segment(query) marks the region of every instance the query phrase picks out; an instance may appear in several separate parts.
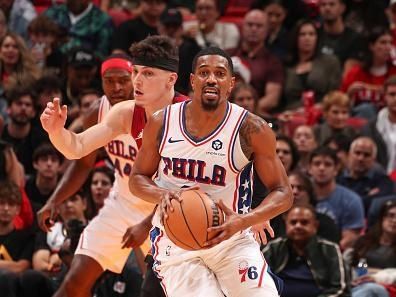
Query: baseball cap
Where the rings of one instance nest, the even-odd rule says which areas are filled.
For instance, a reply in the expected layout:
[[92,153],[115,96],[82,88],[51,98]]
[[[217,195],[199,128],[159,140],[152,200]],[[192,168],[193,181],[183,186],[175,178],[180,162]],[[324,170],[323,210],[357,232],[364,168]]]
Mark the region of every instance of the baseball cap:
[[181,25],[183,21],[182,16],[179,10],[174,8],[169,8],[164,10],[160,17],[160,22],[165,25],[174,25],[179,26]]
[[68,54],[68,65],[75,67],[81,67],[85,66],[92,67],[96,65],[97,65],[97,60],[94,53],[90,50],[85,48],[79,47],[77,48],[73,48]]

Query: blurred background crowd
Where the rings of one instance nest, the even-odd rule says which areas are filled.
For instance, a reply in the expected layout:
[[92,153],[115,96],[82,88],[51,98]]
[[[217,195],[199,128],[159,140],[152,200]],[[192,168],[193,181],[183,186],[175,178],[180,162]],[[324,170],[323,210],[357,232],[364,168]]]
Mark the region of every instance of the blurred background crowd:
[[[262,248],[269,265],[284,281],[283,297],[333,296],[396,296],[396,0],[139,0],[0,0],[0,292],[8,286],[18,286],[21,296],[51,296],[65,275],[82,229],[98,213],[114,182],[113,167],[103,152],[99,154],[94,168],[82,188],[59,207],[59,220],[49,233],[42,232],[35,221],[36,213],[52,195],[69,163],[50,143],[40,124],[39,116],[48,102],[58,96],[68,107],[68,128],[77,132],[82,131],[84,118],[92,104],[103,95],[100,73],[101,61],[113,53],[128,53],[131,44],[156,34],[169,36],[179,48],[179,76],[176,86],[178,92],[188,95],[190,91],[189,80],[193,57],[201,48],[214,45],[226,50],[232,57],[237,82],[229,100],[264,118],[277,135],[277,152],[288,174],[295,200],[292,210],[272,220],[276,238]],[[105,273],[94,288],[93,296],[140,296],[142,273],[133,252],[122,274]],[[265,195],[265,187],[256,178],[254,207]],[[16,281],[10,284],[3,277],[13,275]]]

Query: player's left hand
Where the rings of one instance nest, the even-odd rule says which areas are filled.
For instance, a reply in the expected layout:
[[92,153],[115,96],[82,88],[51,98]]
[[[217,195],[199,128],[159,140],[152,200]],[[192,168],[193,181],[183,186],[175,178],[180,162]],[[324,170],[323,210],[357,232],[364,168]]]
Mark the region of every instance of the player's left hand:
[[252,226],[251,229],[254,233],[254,236],[256,240],[259,244],[265,245],[268,242],[265,230],[267,230],[272,239],[273,237],[274,239],[274,232],[270,224],[270,221],[265,221],[264,223],[255,225]]
[[151,226],[151,223],[149,228],[147,228],[146,224],[140,223],[135,225],[128,228],[123,236],[122,241],[122,249],[127,248],[136,248],[143,244],[146,239],[148,236],[149,230]]
[[213,233],[219,233],[215,237],[205,243],[205,248],[210,248],[225,240],[229,239],[231,236],[240,231],[244,229],[243,218],[241,215],[236,213],[229,208],[224,204],[221,199],[217,204],[224,213],[225,215],[225,220],[223,224],[219,226],[213,227],[208,228],[208,232]]

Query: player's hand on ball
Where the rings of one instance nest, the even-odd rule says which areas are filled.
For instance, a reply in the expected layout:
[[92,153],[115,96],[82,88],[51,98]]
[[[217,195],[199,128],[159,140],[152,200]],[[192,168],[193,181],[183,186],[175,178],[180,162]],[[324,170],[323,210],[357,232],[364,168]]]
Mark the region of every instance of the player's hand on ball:
[[272,239],[274,236],[274,232],[271,226],[269,221],[265,221],[264,223],[255,225],[251,227],[252,231],[254,232],[254,236],[257,242],[264,245],[268,242],[265,230],[267,230],[269,234],[271,237]]
[[180,204],[181,200],[181,194],[183,191],[190,190],[197,190],[200,188],[197,186],[192,186],[194,187],[183,188],[177,191],[168,191],[161,195],[161,201],[159,205],[159,213],[162,226],[163,224],[164,226],[164,222],[168,217],[168,213],[174,211],[171,201],[173,199],[177,200]]
[[45,131],[49,134],[57,133],[59,131],[64,127],[66,121],[67,115],[67,105],[60,106],[60,98],[54,98],[52,102],[48,102],[46,107],[40,117],[41,124]]
[[223,224],[219,226],[213,227],[208,228],[208,232],[214,232],[214,233],[218,232],[218,235],[213,238],[205,243],[205,248],[209,248],[214,246],[223,241],[230,238],[233,235],[243,229],[243,220],[242,216],[236,213],[229,208],[224,204],[221,199],[217,204],[224,213],[225,215],[225,220]]

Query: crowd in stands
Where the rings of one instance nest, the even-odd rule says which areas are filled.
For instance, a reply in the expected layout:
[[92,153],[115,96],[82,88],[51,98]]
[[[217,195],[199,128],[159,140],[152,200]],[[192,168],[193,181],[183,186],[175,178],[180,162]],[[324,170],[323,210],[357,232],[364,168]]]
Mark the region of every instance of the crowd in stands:
[[[275,235],[262,249],[271,270],[284,280],[283,297],[337,296],[378,297],[396,296],[396,0],[390,0],[146,0],[0,0],[0,296],[51,296],[65,277],[82,229],[101,209],[114,181],[114,168],[103,151],[97,154],[95,167],[80,190],[72,195],[58,208],[58,220],[50,232],[45,233],[37,226],[36,214],[54,192],[62,174],[70,163],[51,144],[38,119],[48,102],[57,97],[68,106],[68,128],[80,133],[91,105],[103,95],[100,73],[101,61],[112,53],[128,54],[131,44],[151,35],[167,35],[178,46],[180,63],[176,91],[188,95],[190,91],[189,76],[195,54],[204,47],[217,46],[227,51],[232,57],[237,83],[228,100],[264,118],[277,135],[277,153],[287,172],[294,196],[294,205],[288,212],[271,220]],[[139,296],[144,273],[133,251],[121,275],[106,271],[95,286],[92,296]],[[253,206],[258,205],[265,196],[265,186],[256,178]]]

